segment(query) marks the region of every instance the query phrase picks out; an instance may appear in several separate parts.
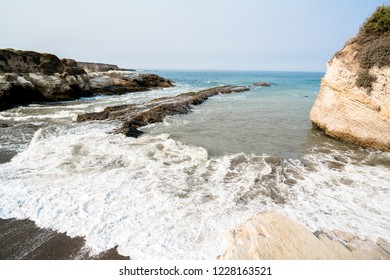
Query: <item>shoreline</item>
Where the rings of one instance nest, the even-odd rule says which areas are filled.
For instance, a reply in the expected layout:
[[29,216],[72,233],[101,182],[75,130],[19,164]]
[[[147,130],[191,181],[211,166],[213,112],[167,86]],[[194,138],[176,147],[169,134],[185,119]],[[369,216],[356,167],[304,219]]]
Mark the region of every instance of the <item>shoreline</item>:
[[[228,233],[229,245],[223,253],[215,258],[221,260],[349,260],[355,259],[366,260],[390,260],[390,243],[380,237],[376,242],[362,239],[349,233],[336,230],[331,231],[323,229],[312,232],[303,226],[275,212],[262,212],[255,215]],[[25,219],[0,219],[0,260],[130,260],[130,257],[119,254],[116,247],[110,249],[95,255],[91,255],[89,249],[85,247],[85,239],[81,237],[69,237],[64,233],[60,233],[53,230],[38,227],[33,220]]]
[[89,251],[85,246],[85,239],[81,237],[68,237],[65,233],[61,233],[48,229],[40,228],[32,221],[28,219],[19,220],[14,218],[8,219],[4,219],[0,218],[0,259],[3,260],[128,260],[131,258],[118,254],[116,248],[112,248],[97,255],[90,255]]

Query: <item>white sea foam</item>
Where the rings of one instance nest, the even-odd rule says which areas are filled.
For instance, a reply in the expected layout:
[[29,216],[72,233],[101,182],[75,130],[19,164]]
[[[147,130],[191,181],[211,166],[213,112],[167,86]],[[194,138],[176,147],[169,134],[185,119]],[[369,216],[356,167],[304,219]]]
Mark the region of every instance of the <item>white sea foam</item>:
[[[31,218],[41,226],[67,232],[71,236],[86,236],[87,244],[96,252],[108,249],[119,244],[118,252],[136,258],[178,258],[182,259],[203,258],[213,258],[226,247],[225,231],[252,214],[243,207],[236,204],[236,194],[244,191],[256,170],[243,170],[237,165],[238,169],[229,171],[230,158],[226,157],[215,160],[208,160],[206,151],[202,148],[187,146],[175,141],[164,135],[134,139],[118,135],[108,135],[95,126],[87,125],[79,125],[74,128],[65,130],[58,126],[41,129],[36,133],[28,149],[18,155],[9,163],[2,165],[0,171],[0,217]],[[225,175],[229,172],[238,175],[227,180]],[[113,129],[109,124],[107,130]]]
[[96,253],[119,245],[118,252],[136,259],[211,259],[223,252],[227,245],[226,232],[261,210],[277,210],[315,230],[321,227],[336,228],[374,239],[379,235],[389,240],[390,224],[390,176],[383,166],[361,166],[352,162],[346,155],[342,161],[334,159],[335,155],[311,153],[302,160],[282,160],[265,155],[236,154],[211,159],[203,148],[186,145],[172,139],[166,134],[147,136],[136,139],[108,133],[116,126],[111,123],[89,123],[50,126],[37,131],[27,149],[13,158],[11,162],[0,165],[0,218],[29,218],[37,222],[39,226],[52,228],[73,236],[85,236],[87,245]]

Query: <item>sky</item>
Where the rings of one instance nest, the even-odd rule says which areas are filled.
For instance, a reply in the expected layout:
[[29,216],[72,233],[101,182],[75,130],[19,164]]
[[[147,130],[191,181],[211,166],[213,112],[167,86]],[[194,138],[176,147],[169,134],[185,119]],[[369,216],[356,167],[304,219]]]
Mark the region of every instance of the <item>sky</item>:
[[0,0],[0,48],[10,48],[52,53],[61,58],[71,58],[81,61],[90,61],[116,64],[123,68],[149,69],[245,70],[286,71],[325,71],[327,61],[357,32],[364,21],[378,6],[384,4],[388,5],[390,1],[362,0],[117,0],[99,0]]

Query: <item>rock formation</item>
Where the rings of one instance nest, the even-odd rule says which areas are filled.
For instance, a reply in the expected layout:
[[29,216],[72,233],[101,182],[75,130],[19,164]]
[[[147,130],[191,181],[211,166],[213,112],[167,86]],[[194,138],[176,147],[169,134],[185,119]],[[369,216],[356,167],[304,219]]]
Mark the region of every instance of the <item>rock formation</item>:
[[80,122],[94,120],[119,120],[123,122],[122,127],[117,131],[132,137],[137,137],[143,133],[137,129],[152,123],[162,122],[164,117],[171,115],[181,114],[185,114],[189,112],[192,105],[198,105],[202,103],[210,97],[219,94],[227,94],[237,92],[241,92],[249,90],[249,87],[231,86],[221,86],[197,92],[191,92],[180,94],[174,97],[165,97],[154,99],[147,103],[136,105],[136,104],[107,107],[103,111],[83,114],[77,117],[77,121]]
[[154,74],[141,74],[137,72],[131,71],[119,71],[97,72],[88,72],[89,80],[89,86],[91,91],[95,94],[102,94],[106,95],[121,94],[128,92],[134,92],[145,91],[152,88],[161,88],[172,87],[172,83],[168,80]]
[[118,71],[137,71],[133,69],[124,69],[120,68],[116,65],[110,64],[101,63],[89,62],[83,62],[77,61],[77,63],[78,67],[83,68],[87,73],[92,72],[99,72]]
[[[366,147],[370,147],[390,151],[390,25],[390,7],[381,6],[374,14],[362,27],[358,35],[353,38],[328,62],[326,76],[322,79],[320,92],[311,110],[310,117],[313,124],[321,129],[330,136]],[[377,17],[386,17],[387,21],[380,21]],[[379,26],[377,22],[384,22],[385,26]]]
[[53,54],[44,54],[28,51],[20,51],[9,49],[2,49],[0,52],[0,110],[7,109],[14,105],[43,101],[52,101],[69,100],[84,96],[89,96],[92,94],[89,88],[89,79],[85,71],[81,68],[79,68],[74,60],[67,59],[61,60]]
[[355,259],[390,259],[390,244],[380,237],[376,243],[368,240],[363,240],[351,234],[335,230],[331,231],[325,229],[312,233],[306,228],[296,223],[285,217],[273,212],[263,212],[253,217],[236,229],[232,231],[229,237],[230,241],[230,246],[219,259],[250,260],[257,260],[261,259],[272,260],[309,260],[320,259],[324,260]]
[[[16,50],[10,49],[0,49],[0,110],[4,110],[16,105],[32,103],[32,102],[73,100],[82,97],[87,97],[99,94],[122,94],[127,92],[144,91],[152,88],[171,87],[173,83],[154,74],[142,74],[132,71],[106,71],[111,68],[120,69],[116,66],[101,64],[88,64],[88,73],[81,66],[86,64],[80,64],[71,59],[59,59],[57,56],[50,54]],[[93,67],[98,70],[105,70],[102,72],[90,72]]]

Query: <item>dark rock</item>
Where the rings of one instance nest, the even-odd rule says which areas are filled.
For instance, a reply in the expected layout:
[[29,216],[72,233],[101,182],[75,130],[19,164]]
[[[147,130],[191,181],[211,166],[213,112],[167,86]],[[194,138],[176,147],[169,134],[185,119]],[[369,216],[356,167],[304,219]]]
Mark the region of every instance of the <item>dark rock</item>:
[[70,100],[84,96],[89,96],[93,93],[89,90],[88,79],[86,73],[82,68],[78,68],[76,62],[69,59],[61,60],[56,56],[52,54],[34,52],[9,49],[0,49],[0,110],[8,109],[13,106],[35,102],[46,101],[53,101]]
[[268,87],[272,86],[272,84],[267,82],[261,82],[257,83],[254,83],[253,86],[257,86]]
[[249,87],[227,86],[222,86],[197,92],[191,92],[180,94],[174,97],[166,97],[154,99],[145,104],[135,105],[134,104],[109,107],[105,108],[102,112],[97,112],[84,114],[77,117],[78,122],[94,120],[120,120],[124,124],[116,131],[132,137],[138,137],[141,132],[137,129],[146,125],[163,121],[164,117],[171,115],[184,114],[189,113],[192,105],[198,105],[202,103],[210,97],[219,94],[227,94],[237,92],[249,91]]
[[0,128],[7,128],[10,126],[8,124],[4,123],[0,123]]
[[132,127],[128,127],[127,131],[123,131],[124,134],[128,137],[138,138],[140,135],[144,134],[144,132],[140,131],[137,129]]
[[62,73],[64,69],[64,66],[60,60],[55,56],[51,54],[32,52],[34,51],[24,51],[9,49],[0,49],[0,73],[41,73],[45,75],[51,75],[55,73]]
[[173,86],[171,81],[163,78],[154,74],[141,74],[133,72],[113,71],[108,72],[101,72],[89,73],[90,81],[90,88],[94,93],[108,95],[114,95],[122,94],[130,92],[134,92],[145,91],[154,88],[160,88],[171,87]]
[[163,87],[161,88],[168,87],[172,87],[172,85],[171,81],[163,78],[155,74],[141,74],[140,76],[139,74],[139,79],[135,79],[139,86],[148,88],[149,87]]

